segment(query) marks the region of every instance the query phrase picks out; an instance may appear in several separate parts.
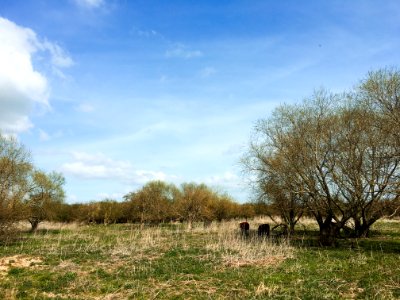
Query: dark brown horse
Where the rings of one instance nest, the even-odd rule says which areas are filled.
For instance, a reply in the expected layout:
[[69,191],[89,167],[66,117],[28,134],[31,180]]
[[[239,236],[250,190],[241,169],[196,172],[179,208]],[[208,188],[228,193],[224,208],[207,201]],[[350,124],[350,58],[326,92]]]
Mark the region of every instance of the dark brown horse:
[[242,222],[239,224],[241,231],[242,235],[246,235],[247,236],[249,235],[249,231],[250,227],[248,222]]
[[259,224],[258,231],[258,236],[263,237],[265,236],[268,237],[270,236],[270,225],[268,224],[261,224],[260,226]]

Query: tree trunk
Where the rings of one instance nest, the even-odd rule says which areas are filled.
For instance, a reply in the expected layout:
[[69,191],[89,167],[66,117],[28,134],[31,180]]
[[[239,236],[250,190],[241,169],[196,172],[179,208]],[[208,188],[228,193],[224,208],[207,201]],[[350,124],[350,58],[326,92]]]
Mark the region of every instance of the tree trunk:
[[288,233],[289,235],[293,235],[295,231],[295,228],[296,222],[290,222],[289,225],[289,229]]
[[30,219],[29,221],[31,225],[31,229],[30,232],[35,232],[37,230],[39,223],[40,223],[38,219]]
[[371,225],[376,221],[371,220],[368,222],[364,220],[363,221],[359,220],[354,220],[355,226],[355,237],[360,238],[365,238],[369,236],[369,232]]
[[336,223],[334,223],[330,220],[327,220],[321,224],[320,225],[320,244],[323,246],[334,246],[336,243],[336,239],[338,235],[339,231],[340,228],[338,227]]
[[294,231],[296,223],[295,218],[296,220],[296,214],[294,210],[292,208],[289,213],[289,220],[288,225],[289,225],[288,227],[289,231],[288,229],[288,234],[290,235],[294,234]]

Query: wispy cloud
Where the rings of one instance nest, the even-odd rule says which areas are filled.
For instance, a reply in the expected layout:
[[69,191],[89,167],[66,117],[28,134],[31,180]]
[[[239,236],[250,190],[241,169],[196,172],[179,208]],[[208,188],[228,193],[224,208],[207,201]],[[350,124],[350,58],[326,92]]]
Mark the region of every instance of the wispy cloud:
[[241,199],[243,201],[248,198],[249,195],[247,194],[246,189],[248,186],[247,182],[244,181],[242,177],[238,175],[233,169],[220,173],[214,175],[206,176],[198,182],[203,182],[220,192],[227,193],[235,199],[237,200]]
[[87,113],[93,112],[95,109],[96,108],[92,105],[87,103],[82,103],[76,107],[75,108],[76,111]]
[[90,154],[83,152],[71,152],[73,160],[72,162],[64,163],[61,167],[62,171],[69,175],[84,179],[105,179],[119,181],[125,184],[142,184],[151,180],[167,180],[175,176],[169,176],[161,171],[141,170],[136,169],[129,161],[114,160],[101,153]]
[[215,74],[216,72],[217,74],[217,70],[213,67],[206,67],[200,70],[200,75],[202,78],[206,78],[211,76]]
[[98,8],[104,5],[105,3],[105,1],[103,0],[74,0],[75,3],[79,6],[83,8],[90,8],[88,9],[94,8]]
[[152,37],[158,35],[158,33],[154,30],[139,30],[138,29],[137,34],[144,37]]
[[115,200],[122,199],[125,194],[128,194],[126,193],[111,193],[101,192],[103,193],[98,193],[96,197],[97,198],[101,200],[110,199]]
[[50,133],[42,129],[40,129],[38,130],[39,136],[39,140],[42,142],[46,142],[51,140],[55,138],[60,138],[64,136],[63,132],[61,130],[55,131],[57,132]]
[[68,77],[64,73],[62,69],[70,67],[74,65],[74,62],[68,53],[61,47],[57,43],[53,43],[46,40],[45,41],[36,43],[38,48],[42,52],[46,51],[49,53],[50,63],[53,74],[57,75],[60,79],[65,79]]
[[78,202],[78,197],[76,195],[72,194],[67,194],[67,201],[70,203],[74,203]]
[[149,38],[152,37],[161,36],[160,33],[155,30],[151,29],[142,29],[134,28],[131,30],[131,34],[137,35],[141,37]]
[[48,141],[50,138],[49,134],[43,130],[41,129],[39,129],[39,137],[40,141]]
[[60,68],[64,68],[71,67],[74,63],[72,59],[65,50],[55,43],[52,43],[46,40],[42,43],[38,44],[39,49],[43,50],[47,50],[50,52],[51,58],[51,63],[56,67]]
[[214,175],[213,175],[205,179],[204,181],[209,184],[214,185],[221,185],[225,186],[234,184],[235,186],[238,182],[239,178],[239,176],[231,171],[227,171],[222,174]]
[[167,58],[181,58],[188,59],[202,57],[203,53],[199,50],[194,50],[190,49],[184,45],[182,44],[176,44],[171,47],[171,48],[167,50],[165,54]]

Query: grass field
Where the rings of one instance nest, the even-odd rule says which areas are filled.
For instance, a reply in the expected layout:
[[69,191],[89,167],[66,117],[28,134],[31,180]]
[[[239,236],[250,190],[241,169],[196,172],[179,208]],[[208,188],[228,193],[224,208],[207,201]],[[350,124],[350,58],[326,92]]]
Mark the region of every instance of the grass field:
[[[400,221],[383,220],[374,225],[370,239],[348,240],[339,240],[339,247],[326,249],[315,246],[317,233],[315,223],[305,220],[292,240],[279,239],[259,240],[252,231],[249,238],[242,238],[238,231],[238,222],[225,222],[205,228],[200,224],[189,231],[182,224],[169,224],[157,227],[146,227],[140,230],[137,225],[83,225],[43,224],[36,234],[25,233],[14,243],[0,246],[0,299],[297,299],[400,299]],[[257,219],[250,222],[252,229],[266,220]]]

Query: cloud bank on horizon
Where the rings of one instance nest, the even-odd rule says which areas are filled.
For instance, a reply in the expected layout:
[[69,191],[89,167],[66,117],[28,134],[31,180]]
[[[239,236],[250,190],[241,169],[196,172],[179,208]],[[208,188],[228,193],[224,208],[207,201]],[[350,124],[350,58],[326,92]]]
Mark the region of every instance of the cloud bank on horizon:
[[138,188],[149,180],[164,180],[178,184],[189,181],[203,182],[228,193],[241,202],[251,200],[251,193],[242,174],[239,160],[245,151],[255,120],[268,116],[279,103],[298,101],[312,93],[313,89],[324,86],[333,91],[349,89],[370,70],[388,66],[396,66],[400,60],[400,6],[397,1],[337,1],[333,3],[288,1],[282,4],[275,1],[229,2],[204,1],[200,3],[156,1],[152,4],[113,0],[25,1],[17,0],[1,5],[0,13],[0,129],[3,133],[16,135],[32,151],[36,164],[47,170],[56,170],[65,173],[68,202],[85,202],[110,197],[121,199],[122,195]]

